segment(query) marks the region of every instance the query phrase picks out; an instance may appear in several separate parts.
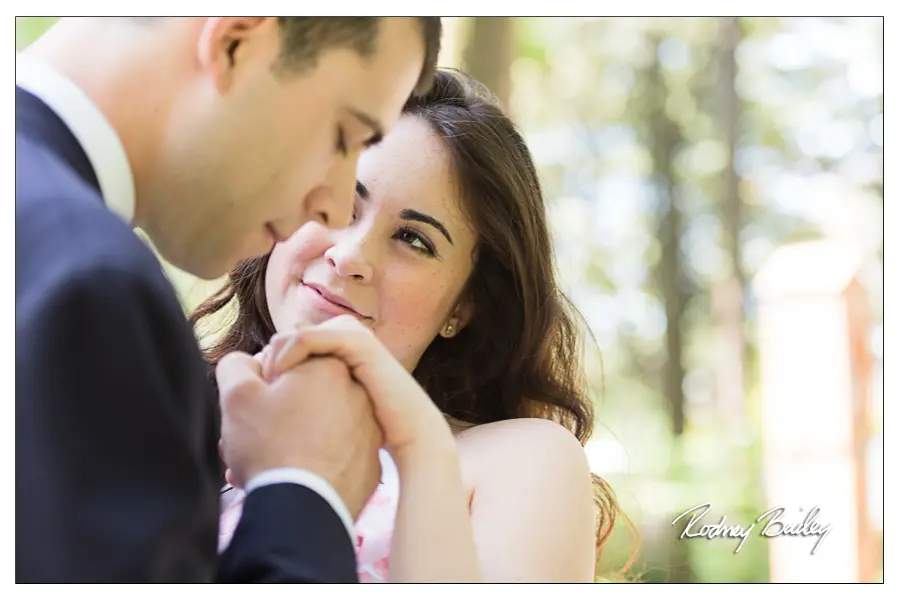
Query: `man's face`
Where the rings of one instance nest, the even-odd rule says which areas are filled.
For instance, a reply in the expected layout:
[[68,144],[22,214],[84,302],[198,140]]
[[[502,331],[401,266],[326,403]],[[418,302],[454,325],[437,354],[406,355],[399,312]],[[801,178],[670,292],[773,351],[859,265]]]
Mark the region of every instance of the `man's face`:
[[301,73],[279,72],[273,68],[282,46],[276,19],[207,19],[198,36],[198,73],[177,92],[162,139],[160,156],[148,192],[155,197],[143,225],[164,257],[178,267],[207,279],[221,276],[239,260],[267,253],[277,241],[286,239],[311,218],[326,221],[331,228],[347,226],[352,216],[357,158],[362,150],[393,128],[420,75],[424,59],[424,43],[419,25],[414,18],[382,18],[373,55],[363,57],[351,48],[327,48],[321,51],[315,64]]

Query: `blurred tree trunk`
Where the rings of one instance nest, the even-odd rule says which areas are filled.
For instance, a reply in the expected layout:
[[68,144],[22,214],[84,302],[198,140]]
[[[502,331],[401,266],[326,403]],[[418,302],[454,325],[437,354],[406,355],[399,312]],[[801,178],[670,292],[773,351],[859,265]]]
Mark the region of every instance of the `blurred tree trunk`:
[[514,57],[514,23],[511,17],[474,17],[469,24],[468,38],[462,53],[462,70],[482,83],[496,95],[504,109],[509,110],[509,102],[511,90],[510,68]]
[[658,203],[656,235],[661,247],[661,256],[655,272],[665,308],[666,320],[665,344],[666,358],[663,382],[663,392],[670,405],[673,435],[677,437],[683,433],[685,418],[683,384],[685,373],[683,362],[683,315],[687,301],[687,292],[683,283],[685,278],[681,252],[682,224],[682,215],[677,202],[677,183],[673,163],[676,150],[682,140],[678,126],[665,111],[667,92],[660,62],[655,58],[647,70],[647,78],[649,141],[653,165],[654,178],[660,198]]
[[[685,422],[685,398],[683,390],[685,371],[683,359],[684,337],[684,314],[688,299],[688,289],[681,250],[683,216],[678,201],[678,181],[673,162],[678,148],[684,140],[678,125],[666,112],[666,101],[669,96],[663,70],[658,58],[661,39],[655,36],[653,60],[645,71],[646,121],[648,128],[648,147],[651,151],[654,179],[659,197],[656,225],[656,235],[661,247],[661,254],[655,274],[663,300],[666,317],[665,345],[666,357],[663,379],[663,393],[669,404],[674,439],[670,448],[670,468],[680,471],[684,463],[682,438]],[[693,580],[689,544],[679,539],[673,528],[666,552],[670,582],[689,582]]]
[[439,54],[438,63],[439,67],[446,67],[459,68],[461,64],[461,56],[462,46],[465,42],[465,37],[468,22],[471,18],[461,17],[441,17],[442,22],[443,32],[441,43],[441,49]]
[[736,18],[721,18],[719,34],[720,62],[720,124],[728,159],[723,174],[723,187],[721,214],[728,261],[728,275],[713,291],[714,317],[718,326],[722,348],[717,369],[717,393],[719,408],[724,422],[728,428],[738,432],[742,431],[746,423],[746,411],[743,367],[747,351],[744,333],[743,305],[746,276],[744,272],[740,238],[744,220],[743,209],[739,189],[739,178],[735,168],[734,157],[738,142],[741,107],[735,86],[737,73],[735,51],[741,40],[740,24]]

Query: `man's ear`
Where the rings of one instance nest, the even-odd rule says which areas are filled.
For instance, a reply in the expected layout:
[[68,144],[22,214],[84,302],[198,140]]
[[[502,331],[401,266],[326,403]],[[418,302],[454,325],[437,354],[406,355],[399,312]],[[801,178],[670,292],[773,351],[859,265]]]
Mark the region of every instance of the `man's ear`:
[[233,83],[235,71],[246,62],[257,60],[273,61],[280,47],[277,19],[273,17],[210,17],[205,20],[197,44],[197,58],[201,70],[213,77],[217,90],[223,93],[227,91]]

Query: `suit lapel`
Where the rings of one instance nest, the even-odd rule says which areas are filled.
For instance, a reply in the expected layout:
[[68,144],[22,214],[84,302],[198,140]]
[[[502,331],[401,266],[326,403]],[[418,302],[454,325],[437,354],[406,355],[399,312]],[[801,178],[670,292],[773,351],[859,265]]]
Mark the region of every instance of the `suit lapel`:
[[85,152],[65,123],[43,102],[39,98],[17,86],[16,91],[16,134],[21,135],[46,147],[68,164],[83,179],[100,193],[100,186],[95,172]]

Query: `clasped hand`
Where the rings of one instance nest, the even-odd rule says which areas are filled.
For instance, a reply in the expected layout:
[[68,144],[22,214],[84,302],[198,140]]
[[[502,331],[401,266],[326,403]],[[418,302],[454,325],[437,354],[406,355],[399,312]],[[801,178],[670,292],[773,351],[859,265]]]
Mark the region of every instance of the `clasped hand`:
[[330,482],[356,518],[381,477],[377,449],[384,446],[400,467],[410,456],[453,445],[452,435],[443,415],[407,370],[394,358],[369,329],[348,315],[290,333],[276,334],[264,350],[254,357],[236,352],[221,359],[216,371],[222,409],[222,457],[228,468],[227,476],[232,485],[243,487],[254,474],[273,468],[292,467],[310,470]]

